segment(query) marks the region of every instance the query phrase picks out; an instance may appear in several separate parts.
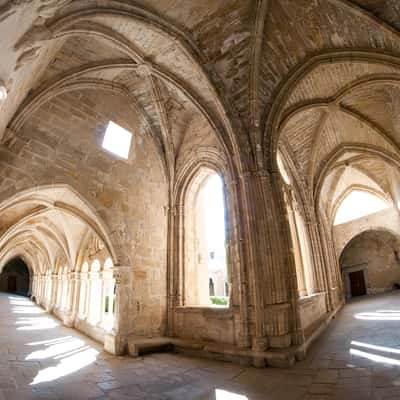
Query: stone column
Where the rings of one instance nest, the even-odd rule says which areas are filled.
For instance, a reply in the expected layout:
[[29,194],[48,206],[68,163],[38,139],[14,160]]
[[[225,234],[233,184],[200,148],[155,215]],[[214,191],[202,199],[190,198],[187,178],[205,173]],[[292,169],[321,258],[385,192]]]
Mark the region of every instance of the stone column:
[[83,272],[79,274],[80,284],[79,304],[78,307],[78,318],[83,321],[86,317],[86,313],[87,291],[87,272]]
[[130,331],[130,315],[129,304],[130,292],[132,289],[132,282],[133,268],[129,266],[117,266],[113,268],[113,276],[115,280],[115,303],[114,324],[111,332],[105,336],[104,348],[108,352],[115,355],[123,355],[127,350],[128,338]]
[[61,311],[62,301],[62,276],[59,272],[59,274],[57,274],[57,288],[56,305],[55,309],[56,307],[57,312],[59,312]]
[[73,282],[73,286],[72,305],[71,309],[73,321],[77,317],[79,308],[80,293],[81,283],[81,274],[77,272],[73,272],[75,273],[72,273]]
[[76,288],[77,280],[77,273],[72,272],[67,275],[67,288],[66,301],[65,314],[63,320],[64,325],[69,327],[73,327],[76,314],[76,304],[77,286]]
[[284,209],[284,199],[279,184],[281,184],[279,173],[270,173],[266,171],[258,171],[242,175],[243,216],[245,229],[244,236],[248,267],[252,302],[254,306],[254,322],[253,351],[262,352],[269,348],[284,348],[290,346],[292,333],[295,329],[295,301],[297,297],[297,286],[293,280],[292,271],[294,267],[294,260],[290,248],[289,236],[290,230]]
[[32,300],[37,301],[36,299],[37,297],[37,276],[38,275],[34,274],[32,280],[31,297]]
[[52,284],[51,287],[50,302],[47,310],[49,313],[53,312],[54,308],[56,307],[57,293],[57,287],[58,281],[57,276],[58,275],[53,273],[51,276],[51,280]]

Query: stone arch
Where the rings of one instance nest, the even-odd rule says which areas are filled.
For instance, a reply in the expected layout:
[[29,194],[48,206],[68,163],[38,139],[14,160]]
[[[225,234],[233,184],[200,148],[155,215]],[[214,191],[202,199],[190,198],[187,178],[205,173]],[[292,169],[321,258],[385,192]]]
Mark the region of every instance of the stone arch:
[[[115,264],[118,262],[117,252],[108,232],[108,228],[89,203],[72,188],[68,185],[53,185],[38,187],[21,192],[4,201],[0,205],[0,214],[5,218],[12,212],[20,211],[20,216],[17,221],[11,220],[6,230],[1,233],[0,240],[1,247],[0,252],[10,243],[10,238],[14,238],[20,234],[25,232],[29,234],[30,229],[26,229],[26,223],[32,224],[34,220],[45,217],[47,213],[60,214],[74,218],[93,232],[103,241]],[[65,243],[59,246],[65,250]],[[68,262],[72,263],[75,260],[69,259]],[[62,232],[57,232],[58,237]],[[31,232],[33,238],[35,232]],[[64,254],[67,258],[69,254]],[[55,261],[50,258],[49,261]]]
[[400,232],[386,227],[378,226],[371,226],[366,228],[354,235],[352,237],[341,250],[339,260],[345,292],[345,297],[349,299],[354,296],[366,294],[377,294],[392,290],[395,284],[400,283],[400,274],[399,270],[400,260],[399,254],[400,250]]
[[[193,196],[205,181],[210,174],[218,174],[221,178],[224,184],[225,210],[225,218],[227,261],[227,267],[229,280],[231,287],[230,295],[231,293],[230,304],[239,304],[239,292],[238,287],[239,283],[243,278],[239,269],[239,264],[238,259],[240,252],[238,247],[240,231],[238,223],[239,216],[238,216],[236,183],[236,179],[233,172],[224,158],[219,152],[211,149],[200,149],[191,160],[188,160],[177,174],[176,179],[176,184],[174,190],[174,201],[177,212],[175,218],[176,231],[174,233],[174,252],[178,266],[173,273],[177,277],[182,276],[185,267],[184,262],[185,231],[184,210],[186,201],[191,192]],[[183,282],[179,282],[176,290],[183,291],[182,286]],[[196,178],[198,178],[197,187],[191,185],[196,184]],[[181,299],[179,304],[183,304],[183,299]]]
[[[149,10],[129,4],[123,4],[111,1],[106,7],[94,2],[88,2],[84,8],[66,6],[61,14],[49,20],[45,30],[38,35],[38,42],[35,41],[36,32],[28,32],[17,45],[21,48],[28,47],[33,45],[42,46],[47,43],[62,37],[69,37],[79,35],[94,35],[110,41],[113,45],[117,46],[131,58],[135,67],[142,68],[144,75],[149,74],[171,84],[174,88],[182,93],[193,103],[214,129],[227,154],[235,154],[237,159],[237,168],[241,169],[245,159],[241,154],[239,141],[241,137],[246,138],[245,134],[239,135],[234,132],[243,131],[240,119],[234,121],[227,116],[235,112],[229,101],[204,67],[204,56],[196,44],[187,33]],[[146,58],[142,51],[134,43],[114,29],[95,21],[100,17],[107,17],[114,22],[120,19],[128,23],[135,23],[150,31],[156,33],[177,46],[180,56],[176,60],[185,60],[186,76],[179,71],[172,71]],[[189,69],[194,70],[198,79],[190,80]]]
[[385,195],[385,193],[369,187],[367,186],[356,184],[352,184],[346,188],[344,192],[341,193],[335,202],[332,209],[331,214],[328,218],[333,221],[337,213],[343,202],[347,197],[351,193],[354,191],[358,191],[367,193],[372,195],[380,199],[389,205],[394,205],[394,202],[391,196]]
[[[400,59],[396,56],[369,51],[364,51],[349,49],[344,50],[332,50],[313,55],[300,65],[296,67],[285,82],[281,86],[266,119],[264,134],[264,144],[265,158],[270,168],[276,169],[276,156],[281,129],[282,120],[284,117],[286,103],[300,81],[311,71],[316,67],[325,64],[329,64],[352,61],[353,62],[368,62],[400,69]],[[327,104],[322,102],[321,105],[326,106]],[[398,74],[395,79],[398,80]]]
[[30,267],[26,263],[24,258],[16,256],[11,258],[2,265],[0,273],[0,291],[8,292],[25,296],[29,296],[31,291],[32,279],[33,275]]
[[[200,218],[199,202],[202,190],[213,176],[218,175],[223,182],[224,177],[212,166],[208,163],[204,163],[195,169],[188,180],[184,191],[180,207],[183,209],[183,220],[180,229],[182,262],[185,279],[183,283],[183,303],[186,305],[205,305],[209,304],[209,294],[206,289],[208,280],[207,252],[203,241],[205,233],[203,224]],[[224,219],[226,222],[227,212],[226,197],[224,196]]]
[[341,245],[337,247],[337,251],[338,259],[339,261],[346,247],[350,244],[352,240],[366,232],[372,231],[381,232],[385,232],[392,235],[400,240],[400,229],[393,226],[385,226],[381,223],[374,223],[370,224],[364,224],[358,227],[355,231],[350,233],[344,239]]

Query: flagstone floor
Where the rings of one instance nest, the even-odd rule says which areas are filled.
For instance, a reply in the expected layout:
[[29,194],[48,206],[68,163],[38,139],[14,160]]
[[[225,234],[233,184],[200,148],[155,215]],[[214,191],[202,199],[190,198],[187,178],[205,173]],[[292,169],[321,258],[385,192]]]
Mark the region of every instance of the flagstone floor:
[[328,399],[353,400],[389,400],[400,399],[400,292],[394,292],[390,294],[363,298],[346,305],[326,331],[313,346],[305,361],[297,363],[292,369],[259,369],[172,354],[156,354],[137,359],[110,356],[102,351],[102,347],[76,331],[62,326],[58,320],[47,314],[28,299],[4,293],[0,293],[0,400],[35,399],[78,399],[212,400],[324,400]]

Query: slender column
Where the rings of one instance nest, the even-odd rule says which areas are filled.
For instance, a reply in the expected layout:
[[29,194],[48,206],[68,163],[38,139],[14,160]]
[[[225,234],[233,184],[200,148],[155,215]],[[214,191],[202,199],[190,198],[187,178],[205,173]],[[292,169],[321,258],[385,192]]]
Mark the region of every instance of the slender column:
[[113,274],[115,281],[115,307],[114,322],[112,330],[105,338],[104,346],[106,351],[116,355],[123,355],[127,350],[128,338],[130,331],[130,321],[127,317],[129,314],[129,302],[132,282],[133,268],[129,266],[118,266],[113,268]]
[[87,274],[87,272],[80,273],[80,288],[79,305],[78,318],[82,320],[86,319],[86,313],[87,293]]
[[73,286],[74,288],[72,298],[72,306],[71,308],[72,318],[74,321],[77,316],[79,308],[80,291],[81,283],[81,274],[77,272],[72,273],[73,279]]
[[45,299],[45,303],[46,307],[45,308],[47,312],[50,312],[51,301],[52,291],[52,278],[50,273],[46,274],[46,282]]
[[57,286],[58,282],[57,275],[53,273],[51,276],[52,285],[51,290],[51,297],[50,301],[49,308],[48,312],[52,312],[55,307],[56,307],[57,295]]
[[76,313],[75,312],[75,298],[76,286],[75,288],[76,280],[76,276],[75,272],[71,272],[66,275],[67,285],[67,289],[65,299],[65,314],[63,318],[64,325],[71,327],[73,326]]
[[57,295],[56,308],[58,312],[61,311],[62,299],[62,275],[59,273],[57,276]]

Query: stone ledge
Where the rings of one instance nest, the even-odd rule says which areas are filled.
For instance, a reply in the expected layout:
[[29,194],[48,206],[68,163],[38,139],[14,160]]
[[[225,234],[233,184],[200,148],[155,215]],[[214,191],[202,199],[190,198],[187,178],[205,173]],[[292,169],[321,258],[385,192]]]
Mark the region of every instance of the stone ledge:
[[295,361],[295,354],[298,347],[292,347],[284,349],[275,349],[262,352],[256,352],[251,349],[242,349],[232,345],[217,343],[188,340],[178,338],[160,337],[150,338],[132,337],[128,339],[129,356],[136,357],[140,355],[157,352],[172,351],[193,356],[235,362],[240,364],[251,365],[262,367],[270,366],[271,367],[279,367],[283,368],[292,366]]

